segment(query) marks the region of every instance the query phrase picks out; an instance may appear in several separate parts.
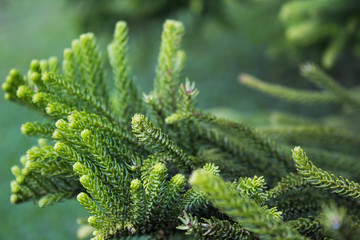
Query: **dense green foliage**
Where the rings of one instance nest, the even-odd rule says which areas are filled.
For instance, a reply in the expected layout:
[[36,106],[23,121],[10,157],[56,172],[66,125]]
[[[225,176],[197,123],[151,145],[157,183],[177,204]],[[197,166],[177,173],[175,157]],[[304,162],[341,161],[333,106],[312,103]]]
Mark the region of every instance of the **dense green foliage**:
[[[256,129],[243,123],[230,121],[199,110],[197,104],[198,91],[188,79],[183,83],[182,73],[186,55],[180,48],[185,27],[180,22],[169,20],[164,23],[153,91],[141,97],[128,64],[128,30],[125,22],[117,22],[112,42],[108,46],[109,61],[113,71],[113,82],[107,85],[104,76],[104,63],[93,33],[84,34],[72,42],[71,48],[65,49],[61,72],[58,60],[52,57],[47,60],[32,60],[28,74],[23,75],[15,69],[11,70],[2,87],[5,92],[5,98],[25,105],[47,116],[48,122],[28,122],[21,126],[22,134],[39,137],[39,144],[28,150],[21,160],[22,167],[14,166],[12,171],[16,179],[11,183],[11,201],[16,204],[27,201],[37,201],[39,206],[44,207],[73,197],[91,214],[80,230],[93,232],[94,239],[124,239],[128,236],[159,239],[164,237],[189,235],[197,239],[297,239],[316,238],[357,239],[350,234],[357,231],[359,205],[356,199],[360,196],[360,186],[356,182],[360,168],[356,160],[360,139],[357,134],[356,118],[360,104],[357,92],[345,89],[314,65],[309,64],[302,67],[302,75],[328,92],[316,93],[304,90],[300,91],[263,83],[248,75],[241,75],[241,82],[284,99],[305,103],[328,103],[342,105],[345,113],[339,120],[346,128],[293,116],[282,115],[278,120],[278,125]],[[300,147],[294,148],[292,161],[289,145],[300,144],[309,148],[308,154],[315,163],[325,167],[326,171],[316,167]],[[340,164],[344,158],[348,164]],[[276,144],[269,135],[277,139]]]

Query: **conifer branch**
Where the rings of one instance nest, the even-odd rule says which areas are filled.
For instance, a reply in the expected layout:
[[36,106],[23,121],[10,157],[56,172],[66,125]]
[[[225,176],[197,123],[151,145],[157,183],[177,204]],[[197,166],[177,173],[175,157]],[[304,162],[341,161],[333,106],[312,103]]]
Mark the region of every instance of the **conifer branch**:
[[244,178],[240,178],[237,184],[237,189],[242,193],[246,195],[260,205],[263,205],[267,199],[267,195],[264,192],[264,191],[266,187],[265,181],[263,177],[259,177],[255,176],[252,178],[247,178],[249,177]]
[[295,89],[279,85],[267,83],[260,80],[250,75],[246,74],[239,75],[239,82],[249,87],[265,93],[274,97],[286,100],[287,101],[295,102],[303,104],[312,104],[317,103],[321,104],[332,103],[337,103],[341,102],[337,97],[330,93],[324,92],[319,92],[303,90]]
[[155,148],[161,148],[167,151],[170,155],[174,157],[174,163],[176,163],[178,167],[183,169],[188,172],[190,169],[194,169],[194,165],[185,152],[175,145],[173,141],[169,140],[167,136],[158,128],[153,127],[152,123],[143,115],[139,114],[135,114],[132,120],[132,125],[133,131],[137,138],[146,145],[151,145]]
[[101,116],[94,113],[80,112],[75,110],[68,116],[69,126],[76,129],[83,129],[88,126],[92,126],[98,129],[108,132],[112,135],[120,139],[120,140],[124,140],[132,145],[139,148],[143,148],[138,142],[136,138],[121,125],[116,122],[109,121],[107,118]]
[[122,205],[122,202],[117,198],[109,187],[102,183],[100,179],[96,176],[93,174],[91,175],[82,175],[80,178],[80,182],[84,187],[91,195],[95,201],[106,213],[110,218],[114,221],[118,218],[120,213],[123,212],[119,209]]
[[286,157],[286,156],[281,150],[277,148],[276,144],[270,139],[264,136],[250,127],[242,123],[234,122],[216,117],[210,114],[205,114],[201,112],[190,113],[188,112],[179,112],[167,118],[167,122],[170,123],[184,119],[191,119],[197,122],[209,124],[209,125],[220,129],[227,132],[228,135],[237,134],[242,134],[252,141],[256,145],[263,150],[269,155],[273,157],[283,164],[287,169],[292,170],[293,167]]
[[[330,169],[334,168],[344,176],[357,177],[358,170],[355,155],[360,140],[355,133],[336,127],[322,126],[327,120],[315,121],[287,115],[276,122],[277,126],[264,128],[262,132],[243,123],[222,119],[196,109],[198,92],[193,83],[186,79],[185,83],[179,85],[186,58],[185,53],[180,49],[184,28],[181,22],[167,20],[164,25],[153,90],[141,100],[128,64],[128,30],[125,22],[119,22],[116,26],[112,42],[108,46],[108,54],[113,73],[114,91],[109,94],[104,75],[103,62],[93,34],[84,34],[72,42],[71,48],[65,49],[61,73],[56,57],[31,61],[27,74],[22,75],[16,70],[11,70],[2,87],[5,93],[5,98],[28,106],[46,115],[51,121],[41,123],[29,122],[22,125],[21,130],[24,135],[40,137],[38,146],[32,147],[20,160],[22,167],[14,166],[12,170],[15,180],[11,182],[11,202],[15,204],[27,201],[37,201],[40,208],[76,196],[78,202],[91,214],[82,229],[88,236],[92,230],[95,240],[122,239],[164,239],[176,234],[187,234],[196,239],[303,239],[311,237],[335,236],[339,233],[348,233],[357,228],[359,221],[356,217],[344,217],[339,231],[332,231],[327,225],[332,218],[330,213],[343,217],[335,208],[327,209],[320,213],[322,205],[332,199],[343,209],[351,210],[354,215],[360,212],[357,200],[360,195],[360,185],[343,177],[338,177],[314,166],[299,147],[292,152],[296,168],[285,153],[292,141],[302,140],[312,144],[311,153],[315,163]],[[248,75],[242,75],[241,79],[246,85],[284,99],[304,103],[340,103],[355,108],[359,107],[358,90],[346,90],[325,74],[312,65],[303,67],[303,74],[328,92],[314,92],[289,88],[265,83]],[[285,141],[279,148],[264,132]],[[319,187],[350,198],[339,198],[314,187]],[[187,178],[191,171],[200,166],[204,166],[192,174],[187,185]],[[350,121],[339,122],[355,122],[357,115],[353,110]],[[347,152],[336,154],[334,149]],[[297,169],[299,175],[290,174]],[[128,119],[134,114],[131,125]],[[140,113],[148,113],[148,119]]]
[[337,83],[329,76],[324,72],[319,69],[316,65],[309,63],[303,65],[300,69],[302,75],[315,84],[319,87],[328,90],[334,94],[340,100],[344,103],[351,105],[353,107],[358,108],[360,107],[360,103],[357,99],[353,98],[349,92]]
[[276,187],[275,187],[267,192],[268,197],[271,198],[276,198],[286,193],[296,189],[310,185],[310,183],[308,182],[302,177],[298,175],[292,174],[290,174],[290,175],[283,178],[279,182]]
[[5,93],[5,99],[13,101],[19,102],[19,100],[16,93],[18,88],[22,85],[25,84],[25,80],[24,79],[20,74],[18,70],[14,69],[12,69],[9,73],[9,74],[6,78],[4,83],[2,85],[2,89]]
[[136,88],[130,75],[130,70],[128,64],[128,59],[127,55],[128,49],[128,30],[126,22],[118,22],[115,27],[114,35],[113,40],[108,46],[108,52],[110,61],[113,71],[113,76],[115,85],[115,89],[113,93],[114,99],[112,104],[112,108],[113,112],[117,113],[119,118],[125,120],[130,119],[133,114],[137,112],[141,111],[141,104],[140,99]]
[[214,217],[210,219],[202,218],[200,222],[196,216],[194,217],[189,213],[184,212],[184,216],[179,218],[183,224],[177,227],[177,229],[182,230],[186,230],[186,235],[192,235],[196,239],[207,239],[211,240],[222,239],[232,239],[236,240],[247,239],[255,239],[252,235],[238,223],[233,223],[227,220],[221,220]]
[[51,138],[51,136],[54,130],[55,130],[55,126],[53,124],[47,123],[42,123],[36,122],[30,123],[32,122],[27,122],[21,126],[21,130],[22,134],[30,136],[34,136],[41,137]]
[[360,137],[352,132],[346,129],[342,128],[337,128],[312,124],[313,125],[307,124],[309,125],[285,126],[279,126],[260,128],[260,132],[277,138],[292,143],[301,143],[303,142],[312,143],[313,146],[317,143],[327,146],[328,148],[341,150],[344,149],[349,151],[360,144]]
[[197,170],[192,175],[189,181],[194,187],[204,192],[206,197],[217,207],[233,219],[241,224],[248,230],[258,236],[265,239],[306,239],[300,236],[297,232],[290,227],[278,221],[272,215],[268,213],[260,206],[254,202],[253,202],[244,194],[239,193],[236,189],[231,188],[218,176],[210,174],[206,171]]
[[65,91],[68,97],[74,97],[77,101],[78,107],[87,109],[91,111],[96,111],[102,114],[108,118],[112,121],[117,122],[116,118],[115,118],[111,112],[109,112],[105,104],[97,99],[92,95],[87,94],[79,90],[81,87],[75,83],[70,83],[65,81],[61,76],[57,76],[50,73],[47,73],[42,76],[42,81],[51,88],[54,93],[59,94]]
[[148,209],[146,209],[146,202],[145,191],[142,183],[139,179],[135,179],[131,181],[130,189],[131,188],[130,192],[132,204],[131,211],[132,220],[134,224],[139,225],[143,222],[148,222],[149,220],[149,216]]
[[[11,182],[11,190],[12,194],[11,198],[11,202],[15,204],[30,200],[40,200],[39,205],[42,206],[46,206],[52,203],[58,202],[66,198],[70,198],[76,195],[82,189],[76,181],[69,181],[69,179],[57,176],[53,177],[43,176],[36,174],[32,169],[25,167],[21,169],[17,166],[13,166],[12,171],[13,175],[16,177],[16,181]],[[24,163],[26,164],[26,159]]]
[[82,34],[79,39],[72,41],[72,47],[73,53],[76,60],[76,67],[77,65],[80,79],[74,79],[77,83],[84,86],[83,88],[86,92],[100,101],[107,106],[108,102],[108,97],[106,91],[105,85],[105,81],[103,81],[103,66],[99,51],[96,45],[95,35],[91,33],[86,34]]
[[293,220],[288,221],[287,224],[291,226],[295,229],[296,229],[301,233],[305,235],[306,234],[310,234],[316,232],[318,232],[322,230],[322,228],[321,224],[319,220],[313,217],[308,217],[310,218],[300,218]]
[[222,176],[226,178],[226,176],[238,176],[253,175],[252,171],[249,167],[242,164],[237,163],[237,158],[228,153],[226,153],[217,148],[210,147],[202,149],[199,149],[197,153],[197,158],[200,163],[199,165],[203,165],[210,162],[213,163],[218,166],[222,173]]
[[164,24],[163,31],[161,38],[161,43],[160,50],[158,58],[158,63],[156,69],[156,77],[154,81],[154,89],[157,96],[159,102],[164,109],[166,116],[170,112],[174,111],[176,106],[176,100],[175,96],[177,85],[179,81],[179,75],[184,63],[185,54],[183,52],[179,52],[182,38],[184,33],[184,28],[183,23],[171,20],[167,20]]
[[40,147],[34,147],[28,150],[26,156],[26,160],[25,167],[40,173],[45,176],[63,176],[72,177],[75,175],[70,164],[59,156],[52,146],[44,146]]
[[297,169],[299,173],[304,176],[306,180],[308,180],[312,184],[318,187],[328,189],[330,192],[349,197],[356,198],[360,198],[360,185],[357,183],[349,180],[340,176],[339,178],[334,175],[316,167],[307,157],[305,152],[299,147],[296,147],[292,152],[293,158],[296,164]]

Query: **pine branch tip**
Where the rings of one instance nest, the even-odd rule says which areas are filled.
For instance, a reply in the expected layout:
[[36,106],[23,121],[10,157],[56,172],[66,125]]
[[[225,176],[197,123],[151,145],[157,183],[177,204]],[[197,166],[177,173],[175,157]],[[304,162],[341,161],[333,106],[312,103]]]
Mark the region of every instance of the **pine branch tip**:
[[131,181],[130,189],[131,188],[133,190],[137,190],[142,188],[142,183],[139,179],[135,179]]
[[251,75],[245,73],[241,73],[238,78],[238,82],[240,83],[244,83],[248,82],[251,78]]
[[11,194],[10,198],[10,202],[13,204],[18,204],[20,200],[18,196],[15,194]]

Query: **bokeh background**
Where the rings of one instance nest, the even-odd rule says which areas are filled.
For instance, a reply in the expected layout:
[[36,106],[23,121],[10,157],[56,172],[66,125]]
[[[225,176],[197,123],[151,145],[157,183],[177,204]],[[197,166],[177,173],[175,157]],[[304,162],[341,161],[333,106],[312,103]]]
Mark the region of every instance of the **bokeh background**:
[[[238,75],[243,72],[252,74],[269,82],[282,84],[293,87],[309,89],[310,85],[298,75],[298,65],[307,61],[315,62],[324,68],[341,83],[348,87],[357,83],[360,71],[358,57],[360,56],[359,33],[360,4],[355,0],[330,0],[326,1],[308,0],[276,0],[272,1],[246,0],[153,0],[110,0],[106,1],[86,0],[59,0],[55,1],[37,0],[0,0],[0,78],[2,83],[10,69],[16,68],[25,74],[31,60],[58,56],[61,62],[63,49],[70,46],[71,40],[77,38],[81,33],[90,31],[96,34],[100,48],[106,57],[106,45],[111,39],[113,29],[117,20],[127,20],[130,30],[130,64],[142,91],[147,92],[151,90],[163,22],[169,18],[182,21],[187,29],[182,48],[187,52],[187,61],[184,76],[195,82],[200,91],[199,106],[222,116],[248,122],[255,125],[268,121],[272,111],[284,111],[316,117],[336,110],[324,107],[320,109],[313,107],[288,104],[271,98],[242,86],[238,82]],[[42,209],[34,203],[27,203],[14,206],[10,204],[10,182],[13,178],[10,170],[11,166],[19,163],[19,158],[35,143],[35,139],[20,135],[20,127],[23,122],[38,120],[39,116],[27,109],[0,98],[0,239],[76,239],[77,218],[86,217],[86,213],[75,200],[69,201]]]

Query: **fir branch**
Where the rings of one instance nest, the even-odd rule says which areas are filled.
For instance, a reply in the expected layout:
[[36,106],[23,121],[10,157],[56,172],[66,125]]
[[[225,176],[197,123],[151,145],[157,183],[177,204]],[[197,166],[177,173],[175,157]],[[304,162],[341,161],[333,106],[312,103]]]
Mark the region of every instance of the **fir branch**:
[[132,124],[133,132],[138,139],[146,145],[151,145],[155,148],[159,147],[167,151],[170,155],[174,157],[174,162],[178,167],[183,169],[187,171],[194,169],[194,165],[185,152],[175,145],[173,141],[169,140],[167,136],[162,132],[160,128],[155,128],[149,120],[143,115],[139,114],[135,114],[132,120]]
[[25,105],[29,106],[29,107],[41,112],[41,113],[45,113],[43,109],[39,109],[39,107],[34,104],[32,100],[34,95],[35,95],[35,91],[34,91],[29,87],[26,85],[20,85],[17,90],[16,93],[16,99],[20,101],[19,102]]
[[207,163],[213,163],[219,167],[222,173],[222,176],[226,178],[228,177],[233,178],[233,176],[238,176],[253,175],[252,173],[253,169],[250,169],[248,165],[238,163],[238,159],[230,154],[225,152],[218,148],[211,148],[209,145],[208,147],[199,149],[197,153],[197,158],[200,163],[199,165],[203,165]]
[[310,183],[308,182],[302,177],[298,175],[290,174],[290,175],[283,178],[278,182],[277,186],[267,192],[268,198],[276,198],[286,193],[298,188],[304,187],[310,185]]
[[252,178],[247,177],[245,178],[240,178],[237,184],[237,189],[242,193],[246,195],[251,199],[255,201],[258,205],[263,205],[267,199],[267,195],[264,192],[266,186],[264,178],[262,176],[260,177],[255,176]]
[[[96,215],[97,221],[93,221],[96,219],[90,219],[90,221],[88,219],[89,224],[91,222],[92,223],[91,225],[96,228],[102,228],[102,225],[105,224],[109,226],[110,224],[111,226],[111,222],[104,212],[86,193],[83,192],[79,194],[78,193],[77,200],[90,214]],[[100,225],[99,223],[100,220]]]
[[101,130],[107,132],[113,136],[121,140],[124,140],[134,146],[145,151],[149,151],[145,149],[140,145],[135,137],[127,130],[121,125],[117,122],[109,121],[109,119],[94,113],[89,113],[82,111],[83,112],[75,111],[70,112],[72,113],[68,117],[69,125],[71,128],[78,129],[83,129],[89,126],[91,126]]
[[353,178],[357,180],[360,173],[360,163],[356,157],[356,156],[351,155],[343,153],[332,151],[323,150],[318,148],[306,147],[307,151],[307,155],[308,155],[310,159],[313,159],[314,164],[321,166],[325,170],[329,170],[333,172],[339,173],[341,175],[345,175],[345,176]]
[[76,82],[82,81],[81,76],[80,70],[74,56],[74,50],[70,48],[66,48],[63,52],[63,56],[62,71],[64,78],[68,83],[72,83],[72,84]]
[[118,118],[125,120],[130,119],[133,114],[137,112],[141,111],[141,104],[140,99],[136,88],[130,75],[130,70],[129,70],[127,53],[128,51],[128,32],[127,23],[121,21],[116,24],[114,34],[113,40],[108,46],[108,53],[110,61],[113,71],[113,77],[115,85],[115,89],[113,93],[114,99],[112,106],[112,111],[117,113]]
[[103,79],[103,65],[98,48],[97,48],[94,34],[90,33],[85,34],[81,34],[79,39],[72,41],[72,47],[73,53],[76,60],[76,66],[78,66],[81,78],[76,80],[78,84],[82,85],[85,91],[83,94],[87,93],[94,97],[101,102],[106,105],[108,104],[108,97],[106,92],[105,83]]
[[306,180],[307,180],[317,187],[324,188],[330,191],[330,192],[349,197],[356,198],[360,198],[360,185],[357,183],[349,180],[340,176],[339,178],[334,175],[316,167],[307,157],[305,152],[299,147],[297,147],[292,151],[292,155],[297,167],[298,173],[304,176]]
[[33,95],[32,101],[36,104],[42,108],[46,108],[49,104],[60,104],[69,105],[69,103],[68,101],[64,101],[64,99],[60,99],[60,98],[56,96],[51,93],[39,92],[38,92]]
[[[177,102],[177,107],[178,111],[182,111],[191,112],[195,111],[197,103],[197,97],[199,93],[195,86],[195,82],[191,83],[187,78],[185,84],[181,84],[178,91],[179,98]],[[178,129],[179,143],[183,147],[185,151],[195,154],[196,151],[195,146],[196,133],[193,128],[190,120],[185,120],[181,122],[181,126],[175,125]]]
[[70,164],[59,156],[52,146],[44,146],[40,147],[34,147],[28,150],[26,156],[26,160],[25,167],[30,169],[33,171],[38,172],[44,176],[63,176],[72,177],[75,175]]
[[50,194],[43,197],[39,200],[38,205],[42,208],[50,205],[64,200],[65,199],[73,198],[76,194],[73,192],[55,192],[57,193]]
[[25,80],[24,79],[20,74],[18,70],[14,69],[13,69],[11,70],[10,70],[9,74],[6,78],[4,83],[2,85],[2,89],[5,93],[5,99],[17,102],[19,102],[19,100],[16,93],[18,88],[22,85],[25,84]]
[[222,211],[244,226],[248,230],[254,233],[255,235],[265,239],[304,239],[295,230],[283,223],[278,221],[271,214],[267,213],[264,209],[254,202],[252,201],[244,194],[239,193],[236,189],[230,188],[220,177],[203,170],[197,170],[192,175],[189,181],[194,187],[204,192],[206,197],[217,207]]
[[95,201],[114,222],[119,218],[123,212],[123,206],[124,208],[122,201],[118,197],[114,195],[113,191],[106,185],[102,183],[98,176],[91,174],[91,170],[87,171],[92,175],[82,175],[80,178],[80,182],[91,195]]
[[54,74],[58,73],[59,65],[59,63],[58,58],[54,57],[50,57],[47,61],[47,71],[49,72],[56,73]]
[[182,37],[184,33],[184,27],[182,23],[177,21],[171,20],[167,20],[164,24],[163,30],[161,38],[161,43],[160,50],[158,58],[158,63],[156,69],[156,77],[154,81],[154,89],[157,96],[159,103],[164,107],[165,117],[170,112],[174,111],[176,106],[176,100],[175,95],[177,86],[179,79],[179,75],[183,65],[185,55],[183,52],[179,52],[181,43]]
[[[180,203],[181,203],[181,198],[184,194],[187,181],[187,180],[185,176],[181,174],[177,174],[171,178],[167,183],[165,191],[164,198],[166,200],[163,200],[164,206],[162,215],[165,217],[168,216],[178,216],[179,214],[183,209]],[[176,218],[173,218],[171,224],[176,224],[175,219]]]
[[[188,119],[188,118],[200,123],[205,123],[213,127],[215,127],[227,132],[228,135],[237,134],[243,134],[257,146],[264,151],[271,157],[273,157],[283,164],[288,170],[292,170],[293,168],[292,164],[288,160],[285,153],[281,151],[271,139],[264,136],[255,130],[248,126],[242,123],[234,122],[216,117],[210,114],[206,114],[200,111],[195,113],[183,112],[176,113],[166,119],[169,124],[183,119]],[[275,170],[281,170],[278,166]]]
[[202,222],[198,220],[196,216],[193,217],[190,212],[188,215],[185,211],[182,216],[179,218],[183,224],[183,225],[178,226],[177,229],[186,231],[185,235],[190,235],[196,239],[206,239],[210,240],[215,239],[232,239],[236,240],[247,239],[255,239],[251,234],[238,223],[233,223],[227,220],[221,220],[214,217],[210,219],[202,218]]
[[279,98],[284,100],[298,103],[303,104],[315,104],[313,103],[321,104],[334,103],[338,103],[341,101],[337,97],[330,93],[326,92],[319,92],[304,90],[295,89],[275,84],[266,83],[250,75],[246,74],[239,75],[239,82],[249,87],[265,93],[274,97]]
[[301,233],[305,235],[305,234],[309,234],[313,235],[315,231],[315,233],[316,233],[322,230],[322,227],[320,222],[317,218],[311,217],[307,218],[300,218],[293,220],[288,221],[287,224],[291,226],[295,229],[296,229]]
[[344,103],[348,104],[353,107],[358,108],[360,107],[360,102],[355,98],[353,98],[349,92],[337,83],[329,76],[324,72],[320,70],[317,66],[311,63],[308,63],[303,65],[300,69],[301,70],[301,74],[305,77],[310,81],[314,83],[319,87],[330,91],[340,100]]
[[145,193],[147,194],[147,204],[146,208],[148,209],[149,213],[153,213],[160,210],[159,208],[160,208],[164,207],[159,204],[159,198],[160,200],[163,196],[163,189],[165,189],[166,185],[165,181],[167,177],[167,172],[168,170],[164,164],[160,163],[159,163],[154,166],[148,179],[147,180],[148,183],[145,189]]
[[135,179],[131,181],[130,189],[131,187],[130,193],[132,205],[131,206],[131,217],[132,221],[135,225],[139,225],[144,224],[144,225],[149,222],[149,212],[147,208],[146,210],[146,204],[145,191],[142,183],[139,179]]
[[90,164],[89,161],[86,161],[86,157],[76,151],[74,148],[67,146],[64,142],[60,141],[57,141],[54,146],[54,149],[59,156],[67,161],[69,162],[67,163],[73,164],[77,162],[79,162],[83,164],[87,164],[86,163]]
[[41,61],[34,60],[31,62],[30,67],[30,72],[33,73],[43,73],[47,72],[58,73],[58,69],[59,65],[58,59],[55,57],[50,57],[50,58],[46,60],[45,59],[39,60]]
[[206,209],[206,208],[209,204],[208,200],[205,198],[204,194],[194,189],[189,189],[184,195],[182,201],[183,209],[184,209],[191,212],[197,212]]
[[48,123],[31,122],[27,122],[21,126],[21,130],[22,134],[30,136],[42,137],[51,138],[51,136],[55,128],[54,124]]
[[[115,88],[110,103],[100,54],[93,34],[85,34],[73,41],[71,49],[65,49],[61,76],[56,58],[31,61],[28,73],[24,77],[16,70],[11,70],[2,87],[7,99],[26,105],[47,115],[53,122],[32,122],[23,124],[22,131],[25,135],[52,138],[48,143],[43,138],[21,158],[22,168],[16,167],[11,168],[16,179],[11,183],[11,202],[16,203],[35,200],[42,207],[76,196],[79,202],[91,215],[87,221],[87,232],[93,230],[94,239],[122,239],[143,236],[160,239],[183,233],[175,230],[178,221],[177,217],[185,210],[184,215],[179,218],[183,223],[179,228],[198,239],[304,239],[296,230],[309,237],[323,237],[319,224],[323,220],[318,215],[323,204],[329,202],[329,195],[338,204],[354,214],[358,213],[359,184],[316,168],[299,148],[294,149],[293,156],[300,175],[288,174],[296,169],[288,158],[285,144],[278,148],[273,141],[261,132],[245,124],[219,118],[196,110],[198,91],[193,83],[187,81],[178,87],[185,62],[185,54],[180,48],[184,29],[180,22],[169,20],[164,25],[153,91],[142,100],[147,104],[142,104],[130,73],[127,54],[128,30],[124,22],[118,22],[108,50]],[[338,168],[343,176],[357,176],[356,157],[348,154],[356,153],[359,140],[356,134],[340,128],[321,126],[318,121],[311,121],[287,116],[277,123],[291,125],[284,128],[279,126],[264,129],[288,141],[302,140],[319,145],[322,149],[312,149],[314,159],[327,167]],[[303,69],[304,75],[329,92],[313,92],[293,89],[265,83],[247,75],[240,76],[243,82],[252,87],[288,100],[313,103],[342,103],[356,108],[360,106],[356,91],[348,91],[312,65]],[[356,228],[359,222],[356,217],[341,223],[350,225],[343,232]],[[343,198],[315,189],[312,184],[350,198]],[[194,187],[186,186],[187,175],[198,166],[203,166],[201,170],[195,171],[188,182]],[[151,121],[143,115],[137,113],[132,119],[132,124],[127,124],[130,116],[137,112],[148,112]],[[346,150],[352,146],[351,153],[333,155],[334,149]],[[353,111],[347,118],[354,123],[357,116]],[[331,152],[322,150],[325,144],[330,144]],[[267,191],[264,178],[273,189]],[[334,220],[329,214],[323,223]]]
[[317,144],[328,148],[341,150],[343,149],[348,151],[355,150],[360,143],[360,137],[354,133],[344,128],[337,128],[319,125],[311,124],[313,125],[307,124],[309,125],[285,126],[275,126],[260,128],[260,132],[272,136],[277,139],[281,139],[281,141],[287,141],[293,144],[303,144],[307,143],[313,145]]
[[[248,143],[243,141],[240,137],[236,136],[229,135],[228,133],[218,129],[219,128],[210,127],[205,124],[201,124],[197,122],[191,121],[192,125],[197,132],[200,137],[204,139],[209,143],[212,148],[218,148],[224,153],[230,154],[230,158],[234,158],[236,166],[233,170],[244,170],[245,172],[258,171],[264,172],[270,168],[263,165],[265,159]],[[227,165],[219,164],[221,168]],[[201,161],[201,157],[198,152],[198,156]],[[273,173],[275,172],[270,171],[270,174]]]
[[83,139],[83,134],[88,135],[87,139],[90,140],[91,144],[85,143],[87,145],[96,152],[102,149],[101,151],[105,151],[119,164],[126,168],[124,169],[132,171],[137,169],[137,167],[141,165],[141,160],[136,152],[131,148],[124,144],[116,138],[115,138],[106,132],[99,131],[94,128],[90,128],[88,129],[84,129],[80,134]]
[[74,108],[67,106],[69,105],[59,103],[57,102],[52,102],[54,103],[50,103],[46,106],[45,110],[48,115],[51,116],[55,117],[57,119],[64,118],[70,114],[74,109]]
[[[11,201],[12,203],[17,204],[25,201],[43,199],[45,199],[38,203],[43,206],[56,202],[63,200],[63,198],[69,198],[74,196],[82,190],[77,181],[72,180],[57,176],[53,177],[39,175],[31,169],[25,167],[21,169],[17,166],[13,166],[12,171],[13,175],[16,177],[16,181],[11,182],[11,188],[12,192]],[[54,198],[54,194],[58,196]]]
[[42,80],[52,91],[55,94],[61,95],[65,92],[67,98],[74,98],[77,105],[80,109],[86,109],[91,112],[95,111],[100,113],[112,121],[117,122],[116,118],[113,115],[107,108],[107,106],[92,95],[85,93],[81,91],[82,88],[76,83],[67,82],[61,76],[50,73],[46,73],[42,75]]

